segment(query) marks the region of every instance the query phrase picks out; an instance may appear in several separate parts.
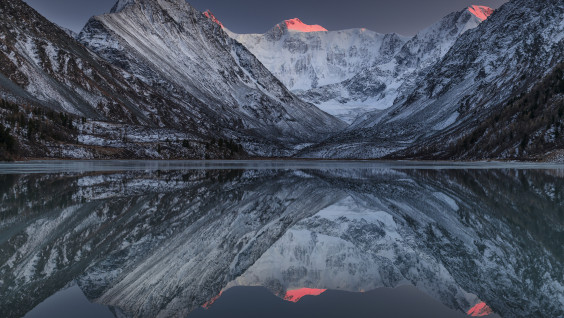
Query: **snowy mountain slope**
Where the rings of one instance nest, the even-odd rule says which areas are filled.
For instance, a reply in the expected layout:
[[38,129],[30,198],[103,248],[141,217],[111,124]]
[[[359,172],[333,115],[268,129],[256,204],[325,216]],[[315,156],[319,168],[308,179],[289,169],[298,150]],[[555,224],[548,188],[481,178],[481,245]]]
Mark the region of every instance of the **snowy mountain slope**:
[[[180,99],[192,99],[205,106],[189,107],[180,111],[201,111],[214,118],[219,127],[227,127],[231,134],[249,133],[259,137],[288,142],[300,142],[316,140],[329,132],[342,129],[343,123],[321,111],[312,105],[301,101],[291,93],[250,53],[241,45],[232,39],[216,24],[182,0],[119,0],[109,14],[92,18],[78,37],[82,43],[101,56],[145,83],[154,87],[162,94]],[[198,120],[198,124],[206,123]]]
[[354,29],[339,31],[328,31],[319,26],[315,28],[305,24],[298,19],[283,21],[265,34],[237,34],[228,32],[232,37],[243,44],[276,76],[291,90],[295,91],[312,89],[321,86],[338,83],[351,78],[362,70],[371,66],[375,63],[390,60],[406,39],[396,34],[385,35],[364,29]]
[[464,127],[476,127],[493,112],[504,107],[508,100],[518,96],[531,88],[562,60],[564,53],[564,7],[560,1],[513,0],[503,6],[477,28],[464,33],[440,62],[420,73],[397,99],[394,106],[383,112],[366,115],[355,122],[347,132],[304,155],[318,157],[382,157],[431,139],[444,132],[443,145],[456,144],[466,133]]
[[[276,76],[291,90],[310,101],[314,102],[324,110],[343,119],[345,114],[326,106],[303,92],[320,87],[340,83],[350,79],[362,71],[376,64],[383,64],[389,62],[409,38],[394,34],[381,34],[365,29],[354,29],[338,31],[328,31],[320,26],[310,26],[297,19],[292,19],[281,22],[265,34],[236,34],[227,30],[232,37],[243,44]],[[333,98],[341,98],[338,91],[328,92],[338,96]]]
[[516,159],[526,161],[538,161],[536,160],[563,162],[562,156],[564,147],[564,139],[560,137],[564,132],[562,121],[564,117],[564,63],[557,66],[541,81],[534,86],[530,91],[511,98],[504,107],[497,107],[483,117],[479,123],[470,121],[453,127],[442,132],[436,137],[422,143],[413,146],[401,152],[407,156],[413,156],[418,155],[422,157],[453,160],[483,159],[487,158],[506,159]]
[[[334,111],[346,116],[348,122],[352,122],[360,115],[375,110],[382,110],[391,107],[397,98],[414,85],[413,80],[418,74],[437,62],[448,52],[459,36],[467,31],[476,27],[482,22],[486,12],[491,14],[491,8],[474,6],[461,11],[452,13],[431,26],[423,30],[410,39],[393,54],[391,58],[382,60],[372,64],[369,68],[362,68],[354,77],[338,83],[317,88],[298,94],[303,99],[314,103],[323,109],[334,109]],[[478,16],[476,10],[480,10]]]
[[284,21],[265,34],[240,34],[228,33],[244,45],[289,88],[298,94],[302,99],[312,102],[322,109],[350,123],[359,115],[371,111],[390,107],[406,83],[418,72],[435,63],[444,56],[460,35],[480,24],[493,11],[486,7],[474,6],[460,12],[453,13],[410,39],[396,34],[385,35],[364,29],[355,29],[340,31],[324,31],[318,27],[319,32],[311,32],[305,24],[298,19]]

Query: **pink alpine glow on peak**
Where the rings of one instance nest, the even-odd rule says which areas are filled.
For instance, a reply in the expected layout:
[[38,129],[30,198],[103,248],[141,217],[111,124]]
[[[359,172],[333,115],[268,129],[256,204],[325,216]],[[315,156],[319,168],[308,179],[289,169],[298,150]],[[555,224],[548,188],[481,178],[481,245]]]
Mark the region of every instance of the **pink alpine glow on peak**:
[[224,28],[224,26],[213,14],[210,10],[206,10],[203,14],[213,22],[219,25],[223,28]]
[[491,7],[474,5],[468,8],[469,11],[478,18],[482,21],[484,21],[489,18],[494,11],[494,9],[490,8]]
[[314,32],[329,31],[323,27],[319,25],[308,25],[304,23],[299,19],[297,18],[296,18],[284,21],[289,31],[290,30],[302,32]]
[[484,302],[481,302],[476,305],[467,312],[468,315],[474,317],[482,317],[487,316],[493,314],[493,310]]
[[301,288],[303,289],[291,290],[287,291],[285,297],[284,295],[284,300],[296,303],[300,301],[300,299],[304,297],[305,296],[318,296],[322,294],[327,290],[325,289],[321,289]]

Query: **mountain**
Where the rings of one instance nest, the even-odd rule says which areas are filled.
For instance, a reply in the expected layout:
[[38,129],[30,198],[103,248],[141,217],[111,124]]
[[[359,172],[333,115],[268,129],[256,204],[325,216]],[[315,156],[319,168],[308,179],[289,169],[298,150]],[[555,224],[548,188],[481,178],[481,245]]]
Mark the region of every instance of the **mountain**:
[[[0,46],[0,88],[1,108],[0,125],[6,127],[14,145],[7,150],[13,155],[1,157],[94,159],[107,158],[167,158],[157,151],[168,137],[161,137],[168,134],[170,140],[186,139],[193,141],[195,145],[220,135],[219,129],[211,129],[212,118],[199,110],[199,117],[211,123],[207,125],[198,125],[187,115],[183,117],[170,117],[165,111],[188,103],[159,93],[150,86],[105,61],[79,43],[64,30],[47,20],[21,0],[0,2],[0,36],[3,40]],[[179,154],[178,158],[204,158],[194,154],[189,154],[178,144],[170,154]]]
[[396,34],[388,36],[364,29],[355,29],[340,31],[328,31],[323,27],[315,25],[307,25],[297,18],[284,21],[278,24],[265,34],[238,34],[228,31],[231,36],[243,44],[270,70],[290,89],[294,91],[314,88],[343,81],[352,77],[363,69],[381,60],[391,59],[392,56],[406,40]]
[[415,74],[441,59],[447,52],[461,34],[477,26],[494,11],[490,8],[474,6],[459,12],[454,12],[410,39],[396,34],[385,35],[364,29],[356,29],[330,32],[319,26],[307,26],[298,19],[284,21],[265,34],[235,34],[230,32],[231,36],[243,44],[289,88],[297,93],[302,99],[312,102],[322,109],[351,123],[359,115],[370,111],[389,108],[396,98]]
[[[217,140],[228,141],[231,146],[243,146],[249,155],[278,156],[292,154],[294,145],[323,139],[328,133],[340,130],[346,125],[337,119],[302,101],[290,92],[245,48],[231,39],[205,16],[182,1],[118,1],[114,7],[112,13],[91,19],[76,41],[72,34],[47,20],[21,0],[1,2],[0,36],[3,40],[0,50],[0,99],[13,103],[13,107],[3,101],[0,124],[8,129],[17,142],[20,156],[39,158],[175,158],[198,158],[213,157],[222,152],[217,146]],[[75,130],[62,138],[50,138],[54,134],[39,123],[53,120],[60,112],[65,118],[65,123],[56,123]],[[18,122],[12,119],[23,113],[31,114]],[[67,117],[73,123],[67,126]]]
[[395,55],[390,60],[386,60],[363,69],[351,79],[335,84],[317,88],[298,94],[304,99],[324,107],[349,109],[350,113],[348,122],[353,122],[358,116],[370,111],[387,109],[393,105],[397,97],[410,88],[416,75],[437,62],[446,54],[461,34],[478,26],[483,20],[477,16],[469,8],[458,12],[452,13],[431,26],[421,31],[403,45]]
[[[204,113],[213,119],[212,125],[229,136],[253,135],[256,139],[261,139],[288,145],[318,140],[328,133],[343,128],[343,123],[312,105],[302,101],[289,91],[243,46],[229,37],[220,26],[182,0],[119,0],[109,13],[91,19],[79,35],[79,41],[103,58],[166,96],[171,96],[180,101],[193,101],[188,105],[175,110],[170,119],[173,123],[193,112],[196,126],[208,125],[198,113]],[[262,152],[270,156],[272,154],[249,145],[250,152]]]
[[[0,128],[0,157],[97,159],[106,158],[200,159],[213,158],[270,157],[432,159],[508,159],[535,160],[564,158],[560,137],[562,130],[561,65],[564,55],[563,7],[558,1],[512,0],[494,12],[489,7],[475,6],[453,13],[409,39],[393,34],[384,35],[362,29],[332,31],[294,19],[284,21],[265,34],[242,35],[231,32],[210,12],[200,13],[182,0],[119,0],[110,13],[92,18],[76,38],[40,15],[21,0],[0,3]],[[317,108],[314,104],[340,118],[340,120]]]
[[[430,158],[444,156],[439,154],[442,149],[454,146],[474,132],[476,128],[539,83],[564,58],[564,26],[561,22],[564,17],[564,9],[559,1],[548,1],[514,0],[504,5],[478,27],[462,34],[443,58],[425,70],[415,75],[412,84],[404,85],[393,106],[383,112],[368,114],[358,119],[349,129],[318,147],[305,150],[303,155],[308,157],[401,158],[425,157]],[[503,153],[496,158],[505,158]]]
[[[343,82],[352,78],[363,70],[369,68],[373,65],[389,62],[407,40],[407,38],[394,34],[383,35],[366,29],[354,29],[339,31],[327,31],[324,27],[307,25],[298,19],[291,19],[278,24],[265,34],[237,34],[227,31],[232,37],[243,44],[275,75],[290,89],[295,92],[301,97],[314,103],[324,110],[345,120],[351,121],[350,110],[337,106],[327,105],[303,93],[316,88]],[[329,92],[339,95],[335,98],[341,98],[338,92]]]
[[[46,19],[21,0],[0,2],[0,62],[0,128],[6,127],[14,145],[8,149],[12,154],[3,158],[62,158],[85,159],[122,158],[205,158],[205,143],[213,139],[224,138],[224,125],[207,111],[203,103],[195,99],[180,99],[170,94],[157,90],[118,67],[112,65],[89,50],[59,27]],[[184,140],[189,140],[194,146],[191,151],[181,145]],[[217,147],[209,147],[212,155]]]
[[427,142],[413,146],[407,153],[419,153],[421,157],[447,159],[482,159],[489,158],[531,160],[547,160],[553,162],[564,162],[564,141],[561,137],[564,133],[564,126],[562,122],[564,115],[564,64],[559,64],[541,81],[529,91],[510,99],[505,106],[495,109],[480,122],[469,125],[463,125],[464,133],[454,142],[450,140],[449,133],[441,133],[437,138],[433,138]]

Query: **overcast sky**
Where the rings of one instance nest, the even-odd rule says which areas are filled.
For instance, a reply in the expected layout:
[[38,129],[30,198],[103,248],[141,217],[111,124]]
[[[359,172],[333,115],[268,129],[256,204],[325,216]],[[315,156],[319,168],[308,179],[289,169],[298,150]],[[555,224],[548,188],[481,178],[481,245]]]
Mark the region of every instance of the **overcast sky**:
[[[210,9],[225,26],[235,32],[242,33],[264,33],[278,23],[286,19],[298,17],[304,22],[310,24],[319,24],[330,30],[335,30],[364,27],[382,33],[389,33],[394,32],[405,35],[412,35],[451,12],[460,10],[472,4],[483,5],[497,8],[508,0],[350,0],[206,0],[191,0],[188,2],[200,10]],[[117,0],[24,0],[50,20],[62,26],[78,32],[91,16],[108,12]]]

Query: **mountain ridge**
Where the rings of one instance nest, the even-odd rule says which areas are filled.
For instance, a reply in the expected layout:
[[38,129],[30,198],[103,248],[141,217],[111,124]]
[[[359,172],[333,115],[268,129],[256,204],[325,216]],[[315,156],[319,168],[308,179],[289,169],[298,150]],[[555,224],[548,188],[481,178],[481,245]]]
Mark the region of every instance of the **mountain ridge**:
[[[529,90],[544,77],[561,61],[564,54],[564,28],[559,19],[564,16],[564,9],[558,1],[537,2],[525,0],[513,0],[504,5],[478,27],[463,34],[443,58],[425,72],[418,74],[412,85],[395,101],[394,106],[379,114],[373,113],[360,118],[346,131],[327,144],[303,156],[374,158],[404,158],[405,150],[418,145],[424,146],[434,139],[444,142],[438,148],[451,146],[455,144],[482,121],[486,121],[492,112],[504,108],[508,101]],[[433,158],[432,151],[419,153],[426,153],[425,158]],[[411,158],[418,156],[413,152]]]
[[[163,95],[176,91],[202,101],[217,117],[222,118],[233,126],[256,131],[259,136],[282,136],[287,139],[306,140],[318,137],[322,133],[342,126],[339,122],[311,105],[303,102],[295,97],[250,54],[237,43],[231,40],[217,24],[182,0],[128,0],[119,4],[120,11],[92,18],[78,37],[82,43],[107,60],[121,67],[149,85],[164,83],[172,88],[163,87]],[[242,126],[236,123],[242,120]]]
[[303,34],[290,32],[284,26],[284,22],[277,25],[265,34],[238,34],[228,31],[231,36],[245,45],[274,74],[281,79],[284,84],[301,98],[350,123],[363,113],[390,108],[404,85],[418,72],[428,67],[446,54],[458,36],[468,30],[478,26],[486,15],[494,12],[490,7],[473,6],[449,15],[410,38],[400,36],[392,33],[384,35],[362,28],[337,31],[317,32]]
[[[202,14],[181,0],[118,0],[110,13],[91,19],[75,40],[69,34],[40,15],[21,0],[1,3],[3,20],[0,24],[0,33],[6,41],[0,51],[0,98],[26,106],[41,107],[70,113],[88,120],[103,122],[101,126],[90,125],[82,127],[76,143],[69,145],[49,145],[54,148],[67,146],[75,150],[53,151],[53,156],[96,158],[105,154],[91,152],[97,147],[109,147],[109,152],[122,155],[128,141],[134,139],[151,143],[135,142],[132,156],[166,158],[174,152],[164,155],[156,151],[173,140],[176,152],[184,156],[183,139],[202,145],[218,139],[237,140],[254,156],[287,156],[297,144],[321,139],[330,132],[344,128],[344,123],[295,97],[245,49],[207,21]],[[1,122],[26,146],[30,137],[3,117]],[[125,25],[137,25],[135,38],[128,37],[129,42],[118,35]],[[139,13],[129,21],[114,19],[118,16],[126,16],[133,12]],[[156,44],[166,49],[147,58]],[[162,33],[160,38],[145,33],[139,28]],[[116,30],[107,30],[103,22],[113,21]],[[196,39],[185,33],[187,28],[202,36]],[[125,138],[126,131],[144,134]],[[153,10],[155,20],[146,17],[147,10]],[[185,42],[179,42],[167,33],[172,32]],[[179,50],[172,52],[170,43],[176,43]],[[32,147],[24,152],[28,155],[39,148]],[[36,25],[30,29],[25,21],[33,21]],[[115,127],[111,131],[96,127]],[[36,152],[36,157],[44,156],[45,152]],[[163,59],[161,52],[167,52],[168,56]]]
[[[209,11],[201,13],[182,0],[118,0],[108,14],[92,18],[78,36],[51,23],[20,0],[1,3],[0,35],[4,40],[0,48],[0,99],[19,104],[16,111],[11,105],[1,110],[0,124],[4,133],[16,138],[26,156],[44,157],[103,158],[108,155],[147,158],[177,158],[175,153],[201,159],[226,152],[224,145],[256,157],[367,158],[446,158],[459,159],[471,156],[522,159],[541,159],[559,155],[559,93],[548,100],[543,92],[529,93],[533,88],[551,81],[551,73],[563,58],[563,6],[556,0],[535,3],[530,0],[512,0],[497,10],[482,6],[472,6],[450,14],[410,39],[394,34],[381,34],[364,29],[321,31],[322,27],[310,27],[297,19],[286,20],[264,34],[234,34]],[[535,126],[522,121],[510,121],[513,130],[499,151],[485,145],[469,145],[481,139],[473,137],[480,131],[490,133],[483,123],[491,123],[506,115],[506,107],[517,115],[519,106],[532,117]],[[35,120],[44,120],[47,115],[49,122],[64,131],[59,140],[45,140],[44,130],[35,128]],[[19,125],[10,118],[33,110],[37,112]],[[55,121],[51,111],[73,114]],[[529,145],[543,135],[542,147]],[[68,117],[72,119],[74,131],[66,131]],[[209,150],[210,145],[221,145],[217,152]],[[456,153],[454,149],[471,149],[465,153]],[[77,139],[69,144],[70,135]]]

